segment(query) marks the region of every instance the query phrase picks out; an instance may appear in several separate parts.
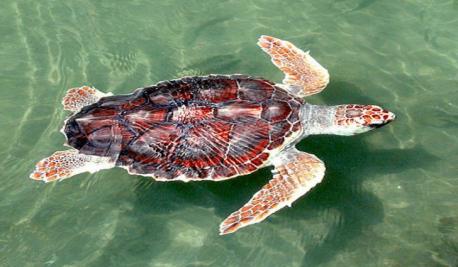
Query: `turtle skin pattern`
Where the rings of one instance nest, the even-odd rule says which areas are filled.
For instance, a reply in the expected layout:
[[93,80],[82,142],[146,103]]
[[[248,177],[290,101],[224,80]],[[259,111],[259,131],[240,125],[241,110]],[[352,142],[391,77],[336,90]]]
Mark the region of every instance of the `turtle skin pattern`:
[[300,107],[304,102],[267,80],[240,75],[216,76],[188,77],[177,80],[161,82],[153,86],[137,89],[131,94],[101,98],[97,103],[85,107],[79,112],[67,120],[64,130],[69,145],[86,154],[111,157],[116,161],[116,165],[126,168],[130,173],[151,176],[159,180],[193,180],[208,179],[219,180],[250,173],[265,165],[271,155],[272,150],[281,149],[286,139],[302,129],[299,117]]

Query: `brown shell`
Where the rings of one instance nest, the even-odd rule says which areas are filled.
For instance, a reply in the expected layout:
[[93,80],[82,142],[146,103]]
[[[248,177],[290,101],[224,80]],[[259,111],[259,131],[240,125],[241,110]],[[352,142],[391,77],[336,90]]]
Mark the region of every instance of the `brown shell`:
[[250,173],[263,166],[270,156],[270,151],[283,145],[285,138],[300,130],[299,112],[302,101],[267,80],[238,75],[224,76],[187,77],[177,80],[162,82],[154,86],[138,89],[129,95],[106,97],[94,104],[84,108],[68,120],[64,130],[69,144],[83,153],[117,158],[117,165],[128,168],[131,173],[153,176],[158,179],[221,179]]

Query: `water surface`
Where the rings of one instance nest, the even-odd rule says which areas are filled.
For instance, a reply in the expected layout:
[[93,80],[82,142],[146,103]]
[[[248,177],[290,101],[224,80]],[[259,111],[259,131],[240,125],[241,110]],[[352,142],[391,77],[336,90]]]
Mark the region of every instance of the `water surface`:
[[[454,1],[430,0],[389,1],[366,0],[282,1],[212,1],[208,0],[126,1],[25,1],[3,0],[0,12],[0,266],[343,266],[458,266],[458,30],[458,3]],[[63,148],[64,137],[59,131],[67,115],[60,103],[68,88],[87,84],[116,94],[127,93],[136,88],[185,75],[216,73],[244,73],[281,81],[282,75],[255,44],[259,34],[268,34],[289,40],[312,53],[331,73],[331,83],[324,92],[307,100],[315,104],[368,103],[381,105],[397,113],[397,121],[377,131],[353,137],[318,136],[303,140],[298,147],[319,157],[327,164],[327,173],[323,182],[291,207],[279,211],[264,222],[223,237],[218,236],[218,224],[229,214],[240,207],[271,178],[269,169],[263,169],[252,175],[222,182],[170,183],[154,183],[143,177],[130,176],[122,169],[107,170],[92,175],[83,174],[60,183],[42,184],[27,178],[35,162]]]

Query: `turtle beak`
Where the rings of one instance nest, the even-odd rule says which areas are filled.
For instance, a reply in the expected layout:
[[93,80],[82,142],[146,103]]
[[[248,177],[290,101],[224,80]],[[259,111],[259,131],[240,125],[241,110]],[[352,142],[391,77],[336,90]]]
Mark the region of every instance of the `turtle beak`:
[[395,119],[396,115],[393,113],[389,111],[385,110],[383,110],[381,116],[383,119],[370,124],[369,123],[369,127],[374,128],[379,128],[391,122]]

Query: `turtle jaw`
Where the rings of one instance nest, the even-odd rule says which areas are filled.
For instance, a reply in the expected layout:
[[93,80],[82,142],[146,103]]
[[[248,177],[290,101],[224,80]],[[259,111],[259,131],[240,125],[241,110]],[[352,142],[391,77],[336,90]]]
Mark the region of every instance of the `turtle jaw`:
[[388,124],[393,121],[396,117],[397,116],[393,113],[385,110],[386,115],[384,119],[380,121],[374,122],[369,124],[369,127],[374,128],[380,128]]

